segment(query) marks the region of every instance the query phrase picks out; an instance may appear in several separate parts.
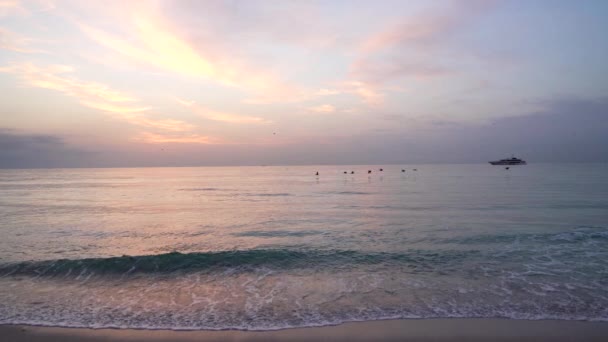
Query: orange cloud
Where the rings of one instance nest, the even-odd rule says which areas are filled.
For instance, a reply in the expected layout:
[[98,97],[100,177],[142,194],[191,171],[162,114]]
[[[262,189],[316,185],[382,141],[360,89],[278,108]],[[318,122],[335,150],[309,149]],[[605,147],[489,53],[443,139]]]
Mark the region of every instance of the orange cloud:
[[[84,106],[98,110],[137,126],[156,129],[169,132],[189,132],[195,129],[194,125],[179,120],[169,119],[150,119],[143,114],[150,108],[133,104],[138,100],[125,93],[114,90],[103,84],[91,82],[84,82],[63,75],[74,72],[70,66],[54,65],[41,67],[28,63],[24,64],[15,64],[4,68],[0,68],[0,72],[16,74],[22,80],[25,85],[54,90],[75,98]],[[188,134],[189,142],[194,142],[193,135]],[[204,143],[205,139],[198,139],[199,142]],[[179,138],[173,138],[176,142]]]
[[[62,75],[74,72],[73,67],[62,65],[53,65],[44,67],[40,67],[30,63],[24,63],[22,64],[14,64],[7,67],[0,68],[0,71],[11,73],[18,75],[25,84],[30,86],[55,90],[70,96],[78,98],[83,105],[98,109],[97,104],[103,104],[108,105],[107,111],[127,112],[147,110],[145,108],[135,107],[123,104],[125,103],[134,102],[134,98],[124,93],[110,89],[107,85],[91,82],[84,82]],[[113,104],[118,107],[112,108]]]
[[0,49],[10,50],[11,51],[23,53],[44,53],[45,51],[28,48],[32,40],[28,38],[22,36],[16,33],[0,27]]
[[366,103],[371,106],[375,106],[383,104],[385,95],[379,91],[377,87],[369,83],[358,81],[351,81],[347,82],[344,82],[343,86],[345,90],[345,92],[349,92],[357,95]]
[[14,14],[25,15],[29,13],[22,5],[20,1],[18,0],[0,0],[0,17],[2,16],[6,16]]
[[165,131],[178,132],[187,132],[191,131],[196,128],[196,126],[179,120],[169,119],[161,119],[153,120],[148,118],[138,113],[133,114],[123,114],[121,118],[126,121],[130,123],[135,125],[144,127],[153,128]]
[[321,105],[309,108],[310,111],[321,113],[332,113],[336,111],[336,109],[333,105],[325,104],[323,105]]
[[221,143],[216,139],[208,136],[204,136],[196,134],[192,134],[175,136],[171,135],[161,134],[147,132],[143,132],[133,140],[149,143],[183,143],[206,144],[216,144]]
[[184,39],[157,15],[149,10],[143,9],[137,15],[127,20],[127,24],[131,27],[128,38],[111,34],[83,23],[78,24],[82,31],[90,38],[102,46],[137,63],[154,67],[161,70],[176,73],[184,76],[207,79],[227,86],[251,91],[256,95],[248,102],[255,103],[263,103],[280,101],[284,99],[283,94],[296,91],[279,81],[271,72],[264,70],[257,70],[241,61],[235,60],[231,53],[227,52],[212,44],[207,44],[203,47],[194,45]]
[[176,102],[188,108],[198,115],[207,119],[216,121],[239,124],[268,124],[273,122],[263,118],[250,116],[246,116],[222,112],[212,110],[204,107],[197,104],[193,101],[187,101],[179,98],[175,98]]
[[336,95],[341,93],[341,91],[335,89],[331,89],[324,88],[320,89],[314,94],[317,96],[327,96]]
[[[366,82],[358,80],[354,80],[352,81],[346,81],[339,83],[333,88],[324,88],[320,89],[310,96],[309,98],[337,95],[344,94],[349,94],[357,96],[365,103],[370,106],[374,106],[383,105],[385,94],[381,91],[387,88],[370,82]],[[322,108],[318,107],[308,108],[316,112],[330,111],[329,107]]]

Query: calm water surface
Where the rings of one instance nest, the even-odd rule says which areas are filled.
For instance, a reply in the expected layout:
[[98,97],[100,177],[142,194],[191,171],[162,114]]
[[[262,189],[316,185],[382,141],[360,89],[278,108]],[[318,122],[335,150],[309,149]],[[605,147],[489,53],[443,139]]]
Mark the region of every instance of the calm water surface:
[[348,321],[396,318],[457,317],[493,317],[608,321],[608,166],[604,164],[528,165],[505,168],[481,165],[434,165],[402,166],[330,166],[92,169],[0,170],[0,324],[21,323],[61,326],[190,329],[272,329],[333,324]]

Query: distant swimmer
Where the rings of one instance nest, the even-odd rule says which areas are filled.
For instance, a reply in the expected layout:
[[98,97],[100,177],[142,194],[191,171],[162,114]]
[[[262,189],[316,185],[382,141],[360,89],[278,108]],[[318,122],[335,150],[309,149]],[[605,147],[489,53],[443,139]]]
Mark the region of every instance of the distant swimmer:
[[368,174],[371,174],[373,172],[370,170],[368,170]]
[[319,174],[318,170],[316,173],[316,176],[320,175]]
[[356,172],[352,171],[351,170],[351,174],[354,174]]
[[402,169],[401,172],[405,172],[405,169]]
[[413,171],[417,171],[417,169],[413,169]]
[[509,167],[505,167],[506,170],[509,170],[511,168]]
[[347,174],[347,171],[342,172],[345,174]]
[[381,169],[380,167],[379,171],[383,171],[382,167]]

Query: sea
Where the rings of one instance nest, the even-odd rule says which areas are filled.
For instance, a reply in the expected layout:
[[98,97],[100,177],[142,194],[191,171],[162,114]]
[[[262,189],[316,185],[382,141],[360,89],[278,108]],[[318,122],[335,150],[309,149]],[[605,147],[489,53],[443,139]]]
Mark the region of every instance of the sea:
[[488,318],[608,321],[608,164],[534,164],[506,167],[483,164],[463,165],[361,165],[68,169],[0,170],[0,323],[71,327],[194,330],[266,330],[339,324],[344,322],[389,319],[456,318]]

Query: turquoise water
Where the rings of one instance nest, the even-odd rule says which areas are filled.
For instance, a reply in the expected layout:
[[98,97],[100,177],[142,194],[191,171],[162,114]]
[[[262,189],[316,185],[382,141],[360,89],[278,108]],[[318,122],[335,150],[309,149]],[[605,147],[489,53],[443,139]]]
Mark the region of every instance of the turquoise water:
[[341,322],[393,318],[464,317],[499,317],[525,319],[608,320],[608,166],[603,164],[533,164],[510,168],[481,165],[292,166],[288,167],[0,170],[0,324],[20,323],[59,326],[139,328],[152,329],[240,329],[259,330],[334,324]]

